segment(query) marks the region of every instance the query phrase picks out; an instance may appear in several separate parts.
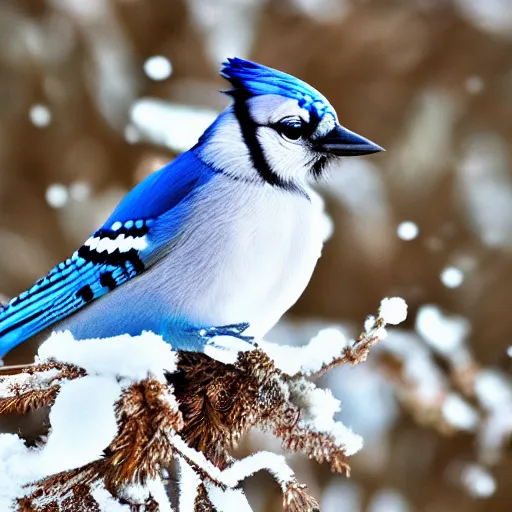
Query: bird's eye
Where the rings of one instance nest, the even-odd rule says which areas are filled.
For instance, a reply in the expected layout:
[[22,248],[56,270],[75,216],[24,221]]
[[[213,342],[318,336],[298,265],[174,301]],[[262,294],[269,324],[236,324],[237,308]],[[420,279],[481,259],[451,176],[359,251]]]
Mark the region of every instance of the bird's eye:
[[303,121],[299,118],[293,117],[295,118],[287,118],[280,121],[275,127],[278,132],[285,138],[292,141],[297,141],[302,137],[303,133]]

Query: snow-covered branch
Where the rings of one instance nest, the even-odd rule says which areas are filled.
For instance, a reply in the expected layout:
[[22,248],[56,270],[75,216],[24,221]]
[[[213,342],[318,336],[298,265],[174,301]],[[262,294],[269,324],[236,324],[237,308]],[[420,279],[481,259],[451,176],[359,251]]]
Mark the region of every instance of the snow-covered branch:
[[[281,488],[285,512],[301,512],[319,510],[318,503],[297,480],[283,456],[268,452],[258,452],[240,460],[233,459],[231,453],[245,433],[254,426],[267,431],[281,440],[285,450],[304,454],[338,473],[350,473],[347,458],[362,448],[362,438],[333,417],[340,409],[340,403],[328,389],[319,389],[310,379],[340,364],[364,361],[371,346],[385,335],[386,322],[397,323],[405,318],[406,306],[402,299],[386,299],[381,305],[378,316],[367,319],[364,332],[355,340],[329,344],[322,332],[305,347],[279,347],[264,341],[254,351],[234,352],[229,363],[201,353],[176,351],[151,332],[137,337],[123,336],[109,339],[77,341],[68,333],[54,334],[40,347],[37,362],[18,373],[0,378],[0,413],[22,413],[45,406],[50,406],[50,429],[35,447],[29,447],[16,435],[0,434],[0,462],[5,469],[0,488],[0,509],[76,511],[87,510],[150,510],[210,511],[252,510],[238,484],[258,471],[269,471]],[[169,476],[175,461],[179,467],[176,490]],[[176,504],[170,497],[179,494]]]

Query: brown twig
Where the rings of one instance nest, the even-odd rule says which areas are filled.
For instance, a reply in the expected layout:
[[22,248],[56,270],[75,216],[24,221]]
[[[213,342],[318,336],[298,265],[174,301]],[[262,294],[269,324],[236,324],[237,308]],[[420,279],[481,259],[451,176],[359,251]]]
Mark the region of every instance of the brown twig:
[[344,350],[342,354],[327,364],[323,365],[319,370],[307,376],[311,379],[318,379],[335,367],[346,364],[356,365],[366,361],[372,345],[381,340],[380,336],[374,334],[384,327],[385,323],[383,318],[378,317],[371,329],[363,332],[348,346]]

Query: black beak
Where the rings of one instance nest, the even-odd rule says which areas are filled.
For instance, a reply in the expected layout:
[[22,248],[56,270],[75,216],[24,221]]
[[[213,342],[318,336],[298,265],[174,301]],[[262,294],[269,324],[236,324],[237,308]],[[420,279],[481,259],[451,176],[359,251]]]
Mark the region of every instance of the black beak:
[[318,151],[330,153],[337,156],[357,156],[370,154],[378,152],[385,151],[383,148],[363,137],[339,125],[338,125],[324,137],[315,141],[316,146]]

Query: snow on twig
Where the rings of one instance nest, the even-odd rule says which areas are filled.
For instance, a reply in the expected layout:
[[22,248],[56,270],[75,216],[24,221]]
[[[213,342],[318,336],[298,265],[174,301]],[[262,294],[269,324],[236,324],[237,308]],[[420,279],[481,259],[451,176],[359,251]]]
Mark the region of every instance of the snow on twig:
[[[7,470],[0,488],[0,509],[7,510],[18,507],[28,511],[124,510],[126,505],[142,510],[172,510],[169,474],[174,461],[178,461],[179,510],[210,511],[251,510],[239,484],[258,471],[266,471],[273,475],[283,494],[283,511],[292,512],[319,511],[318,503],[297,480],[283,456],[268,452],[258,452],[236,461],[230,454],[244,434],[254,426],[270,432],[280,439],[286,451],[302,453],[340,473],[350,473],[347,458],[362,448],[362,438],[333,417],[340,409],[340,403],[328,389],[320,389],[308,379],[338,364],[360,362],[366,358],[370,346],[384,336],[385,319],[396,321],[405,316],[395,298],[393,303],[383,303],[379,317],[367,320],[364,333],[355,340],[347,342],[334,331],[320,334],[305,348],[294,348],[301,365],[299,371],[286,373],[279,365],[279,352],[265,341],[258,349],[233,354],[231,362],[219,361],[203,353],[175,351],[154,334],[146,333],[136,337],[121,336],[110,339],[75,341],[69,332],[52,335],[40,348],[37,362],[16,374],[0,377],[0,413],[24,412],[44,406],[50,406],[50,432],[35,447],[27,448],[18,436],[0,434],[0,461]],[[308,366],[303,355],[309,353],[313,345],[319,357]],[[338,338],[333,348],[328,342],[330,337]]]

